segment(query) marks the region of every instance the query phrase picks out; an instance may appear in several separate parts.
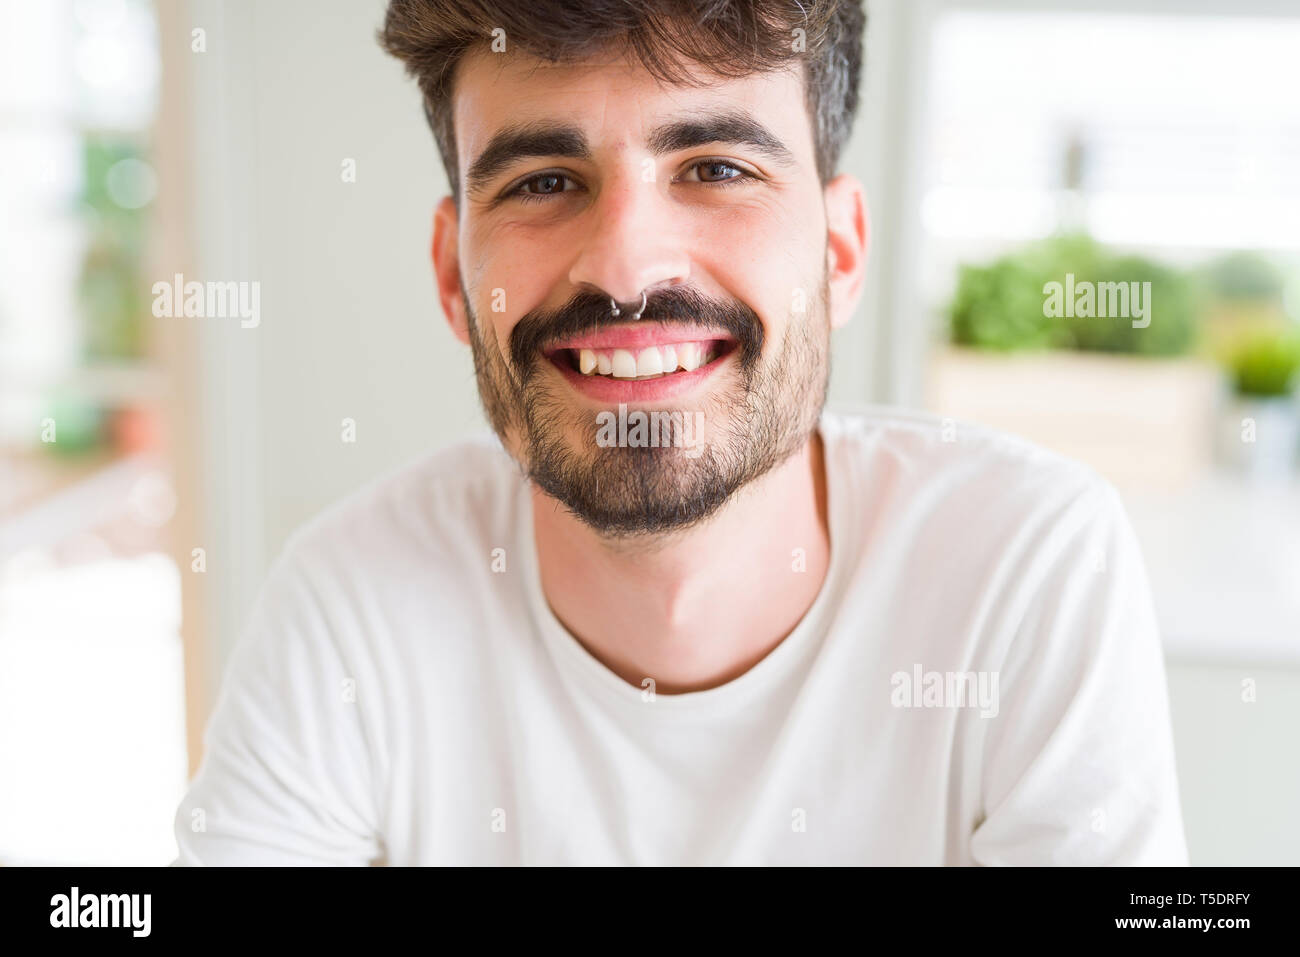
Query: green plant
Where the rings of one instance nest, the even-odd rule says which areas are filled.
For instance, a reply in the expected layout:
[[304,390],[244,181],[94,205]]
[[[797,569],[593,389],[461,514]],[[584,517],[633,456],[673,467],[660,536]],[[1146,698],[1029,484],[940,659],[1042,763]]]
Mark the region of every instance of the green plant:
[[[1199,307],[1190,279],[1183,272],[1138,256],[1118,257],[1084,234],[1064,234],[1034,243],[983,266],[962,266],[948,314],[951,339],[956,344],[1003,351],[1038,348],[1053,348],[1147,355],[1176,355],[1185,353],[1195,344],[1199,326]],[[1046,314],[1047,289],[1050,283],[1064,284],[1069,276],[1070,285],[1125,283],[1140,291],[1151,321],[1134,327],[1134,312],[1121,316]]]
[[1056,322],[1044,315],[1040,276],[1034,268],[1017,256],[1008,256],[986,266],[962,266],[950,312],[952,340],[957,344],[1002,351],[1050,346],[1056,333]]
[[1153,356],[1172,356],[1187,353],[1195,343],[1198,326],[1198,304],[1189,278],[1181,272],[1143,257],[1129,256],[1101,259],[1092,265],[1093,271],[1089,278],[1098,283],[1124,283],[1139,291],[1145,301],[1149,323],[1135,327],[1129,316],[1064,319],[1070,347],[1078,350]]
[[109,135],[90,136],[83,142],[84,184],[81,209],[87,228],[87,241],[77,288],[84,327],[85,359],[132,359],[145,354],[149,304],[145,294],[144,263],[146,221],[143,209],[122,207],[115,202],[109,184],[112,169],[124,160],[140,161],[141,151],[133,141]]
[[1245,251],[1239,251],[1222,256],[1201,267],[1199,274],[1209,294],[1218,300],[1232,302],[1268,300],[1275,301],[1281,298],[1284,286],[1284,277],[1273,261],[1257,253]]
[[1300,367],[1300,332],[1293,328],[1256,330],[1242,336],[1228,354],[1228,364],[1234,388],[1239,395],[1258,397],[1284,397],[1290,395],[1295,388]]
[[64,457],[74,457],[100,447],[104,438],[104,412],[96,403],[69,392],[57,392],[48,399],[45,416],[41,423],[42,448],[57,456]]

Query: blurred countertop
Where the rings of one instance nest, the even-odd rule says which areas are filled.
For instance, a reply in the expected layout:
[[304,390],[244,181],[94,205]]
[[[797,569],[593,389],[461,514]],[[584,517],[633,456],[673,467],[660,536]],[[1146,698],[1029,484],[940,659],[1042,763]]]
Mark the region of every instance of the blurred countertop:
[[1300,478],[1253,478],[1216,468],[1178,488],[1119,489],[1142,547],[1168,658],[1175,660],[1300,665]]

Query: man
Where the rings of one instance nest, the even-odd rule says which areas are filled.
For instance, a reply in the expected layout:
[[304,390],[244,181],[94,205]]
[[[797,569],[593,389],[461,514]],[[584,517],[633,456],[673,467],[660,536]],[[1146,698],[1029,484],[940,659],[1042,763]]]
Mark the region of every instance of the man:
[[921,414],[878,409],[854,417],[824,413],[830,329],[847,321],[859,301],[868,236],[861,184],[835,169],[856,108],[863,12],[849,0],[606,3],[392,0],[380,39],[417,77],[453,192],[437,206],[432,255],[441,305],[457,337],[472,348],[480,394],[496,437],[447,450],[371,486],[299,531],[276,566],[230,668],[208,733],[203,764],[175,820],[181,863],[460,864],[1137,864],[1186,862],[1159,642],[1141,558],[1114,489],[1089,469],[1009,436]]

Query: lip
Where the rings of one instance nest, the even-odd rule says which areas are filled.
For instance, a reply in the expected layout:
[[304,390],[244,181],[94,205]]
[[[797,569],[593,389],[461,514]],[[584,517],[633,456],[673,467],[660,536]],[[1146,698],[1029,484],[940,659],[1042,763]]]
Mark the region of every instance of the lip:
[[550,344],[543,352],[549,358],[564,349],[582,349],[603,350],[618,349],[637,350],[649,347],[692,341],[717,341],[735,345],[735,338],[726,333],[689,323],[665,323],[655,321],[611,326],[585,335]]
[[[571,367],[561,346],[553,353],[548,350],[547,357],[553,366],[568,382],[575,391],[595,401],[606,403],[654,402],[668,400],[692,391],[720,371],[723,365],[729,362],[737,350],[733,348],[718,356],[705,365],[689,372],[679,372],[658,378],[641,380],[616,378],[598,375],[584,375]],[[677,339],[669,338],[662,340],[665,344],[682,340],[679,334]],[[622,346],[603,346],[600,348],[618,348]],[[660,344],[647,341],[644,345]]]

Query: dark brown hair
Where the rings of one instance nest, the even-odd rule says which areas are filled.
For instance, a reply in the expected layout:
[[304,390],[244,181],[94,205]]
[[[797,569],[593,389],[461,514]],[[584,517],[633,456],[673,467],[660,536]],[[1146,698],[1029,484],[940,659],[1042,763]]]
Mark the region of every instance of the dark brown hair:
[[[679,85],[693,82],[681,64],[699,64],[718,77],[735,78],[788,66],[791,59],[803,59],[806,102],[812,127],[818,174],[823,186],[833,177],[857,109],[865,17],[860,0],[391,0],[378,40],[385,50],[402,61],[423,92],[424,109],[445,166],[453,197],[460,198],[451,102],[456,68],[464,54],[477,44],[490,45],[494,30],[503,29],[509,45],[551,63],[573,62],[615,45],[627,51],[659,81]],[[796,52],[796,36],[804,47]]]

